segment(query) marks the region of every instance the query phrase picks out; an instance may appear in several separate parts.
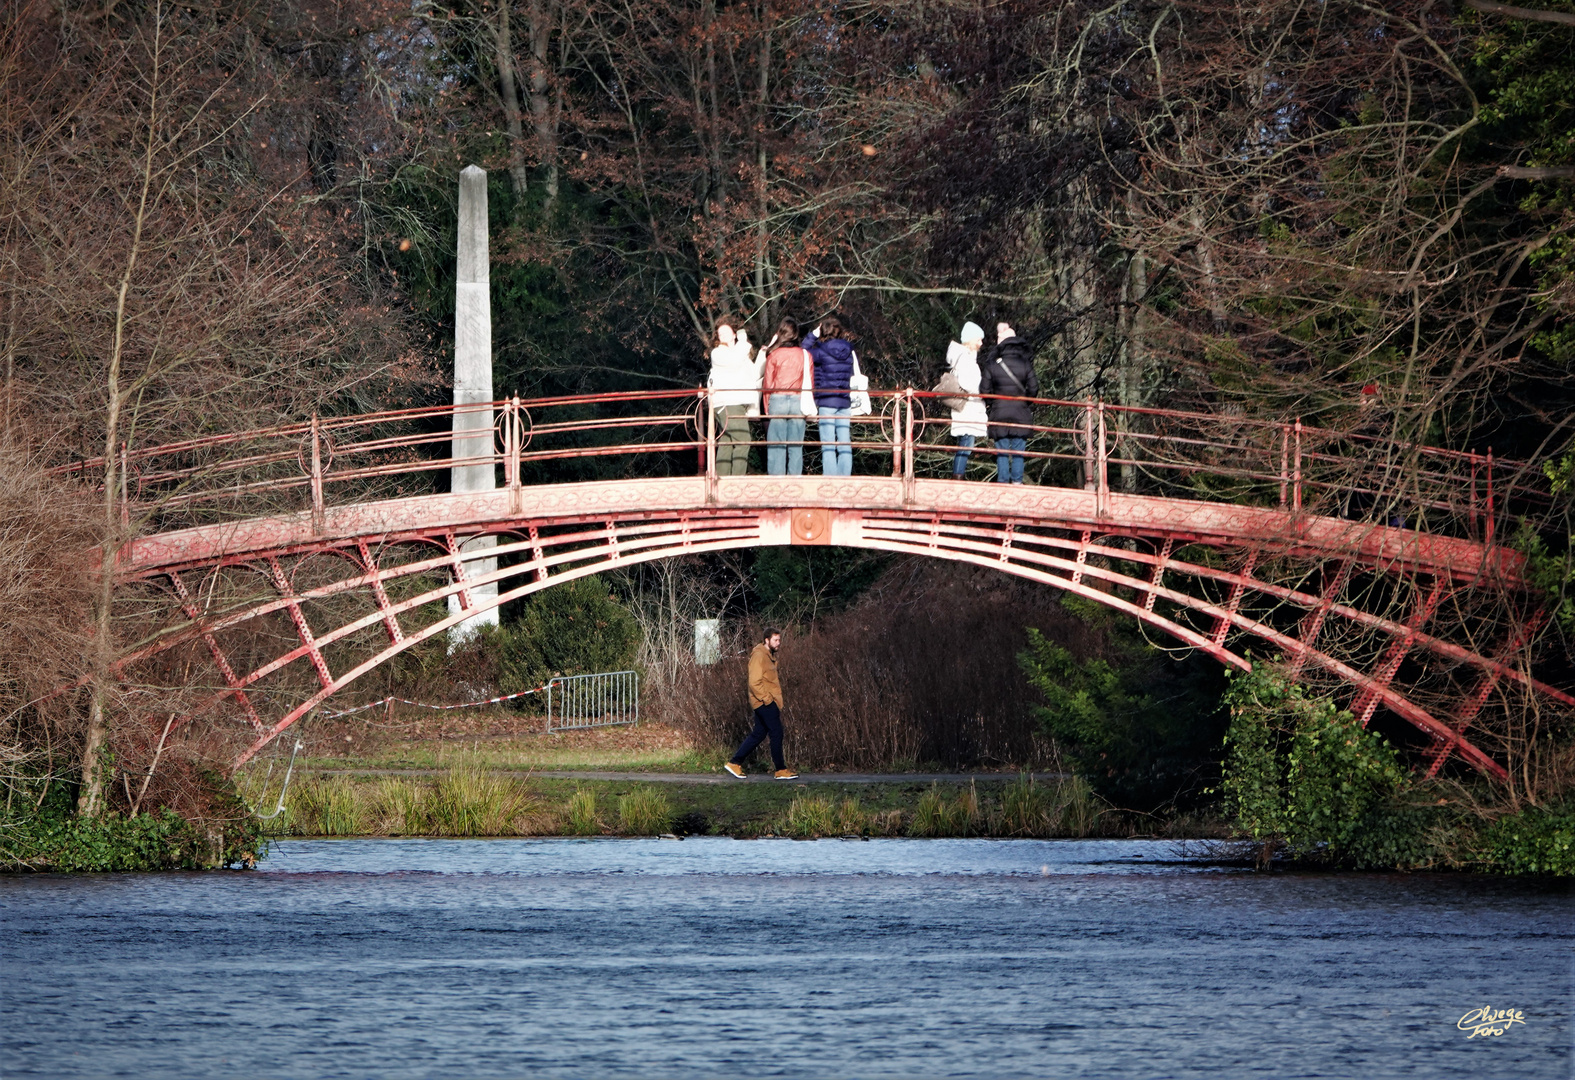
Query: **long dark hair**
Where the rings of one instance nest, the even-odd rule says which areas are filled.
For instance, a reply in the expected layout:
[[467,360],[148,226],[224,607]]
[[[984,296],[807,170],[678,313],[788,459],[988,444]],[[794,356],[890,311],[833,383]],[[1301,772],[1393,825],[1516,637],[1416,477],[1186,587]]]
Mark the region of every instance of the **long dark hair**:
[[784,317],[780,320],[776,335],[777,346],[797,346],[801,338],[798,322],[790,317]]
[[827,339],[836,338],[843,338],[845,334],[845,328],[837,315],[829,315],[819,323],[823,338]]
[[724,316],[717,319],[713,327],[711,345],[712,349],[721,345],[719,333],[721,327],[727,326],[733,329],[736,333],[740,328],[738,322],[730,316]]

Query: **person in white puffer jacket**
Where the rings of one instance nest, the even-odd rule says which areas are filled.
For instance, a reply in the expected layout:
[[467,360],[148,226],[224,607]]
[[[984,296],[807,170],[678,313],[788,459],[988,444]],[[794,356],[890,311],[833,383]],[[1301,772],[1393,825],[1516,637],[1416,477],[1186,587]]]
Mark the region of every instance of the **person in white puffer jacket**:
[[[963,480],[974,443],[987,435],[988,415],[984,399],[969,395],[962,409],[952,409],[951,433],[960,447],[955,456],[953,468],[954,479]],[[960,334],[961,342],[954,341],[949,343],[946,362],[962,390],[970,395],[976,395],[980,389],[981,377],[978,356],[984,336],[982,328],[971,321],[965,323]]]
[[752,442],[748,417],[759,414],[759,388],[763,365],[751,358],[751,347],[746,330],[739,328],[736,332],[729,319],[717,323],[710,357],[711,367],[708,383],[715,418],[716,440],[716,471],[719,476],[745,475]]

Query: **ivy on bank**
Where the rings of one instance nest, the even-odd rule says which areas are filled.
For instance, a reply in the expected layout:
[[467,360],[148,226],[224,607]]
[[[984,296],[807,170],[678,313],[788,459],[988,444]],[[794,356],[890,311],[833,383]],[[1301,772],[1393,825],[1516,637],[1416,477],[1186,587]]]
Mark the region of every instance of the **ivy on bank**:
[[1327,698],[1312,697],[1262,663],[1249,674],[1233,673],[1225,699],[1231,713],[1220,792],[1241,833],[1260,843],[1260,866],[1276,857],[1357,868],[1471,868],[1519,874],[1575,875],[1575,806],[1525,809],[1487,822],[1444,793],[1445,785],[1416,778],[1403,767],[1397,750]]
[[94,872],[188,870],[254,865],[267,845],[255,820],[234,797],[221,799],[222,818],[200,821],[185,818],[167,808],[130,817],[114,814],[91,819],[74,815],[74,785],[52,782],[37,811],[6,821],[0,831],[0,871]]

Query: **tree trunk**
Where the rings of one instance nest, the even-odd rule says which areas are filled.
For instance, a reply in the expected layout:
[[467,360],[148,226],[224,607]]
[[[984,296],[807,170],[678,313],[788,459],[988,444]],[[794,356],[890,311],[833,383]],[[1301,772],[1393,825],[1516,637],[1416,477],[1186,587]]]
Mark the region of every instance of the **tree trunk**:
[[[771,54],[771,33],[768,25],[763,30],[759,64],[759,110],[757,140],[758,204],[757,241],[755,259],[754,286],[757,308],[763,313],[767,313],[767,267],[769,228],[769,208],[767,174],[768,161],[766,143],[768,125],[769,77]],[[762,8],[763,21],[769,12]]]
[[544,216],[550,217],[559,194],[558,134],[561,94],[557,105],[548,98],[552,80],[549,76],[548,55],[556,9],[550,0],[531,0],[529,7],[531,50],[529,97],[540,163],[545,171],[545,192]]
[[500,92],[508,136],[508,169],[516,201],[516,211],[528,188],[528,176],[524,156],[524,139],[509,18],[509,3],[500,4],[498,21],[495,29],[496,47],[496,60],[499,76]]

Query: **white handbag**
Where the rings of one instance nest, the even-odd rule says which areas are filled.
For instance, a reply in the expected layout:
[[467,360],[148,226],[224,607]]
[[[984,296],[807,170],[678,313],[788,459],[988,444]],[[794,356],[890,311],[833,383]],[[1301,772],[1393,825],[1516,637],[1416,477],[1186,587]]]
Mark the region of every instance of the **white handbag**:
[[817,410],[815,397],[812,391],[813,383],[813,362],[811,353],[805,348],[804,353],[804,366],[801,384],[800,409],[802,415],[812,418],[817,416]]
[[850,416],[863,416],[872,414],[872,405],[869,393],[869,380],[860,370],[857,354],[853,354],[854,370],[849,380],[850,402]]

